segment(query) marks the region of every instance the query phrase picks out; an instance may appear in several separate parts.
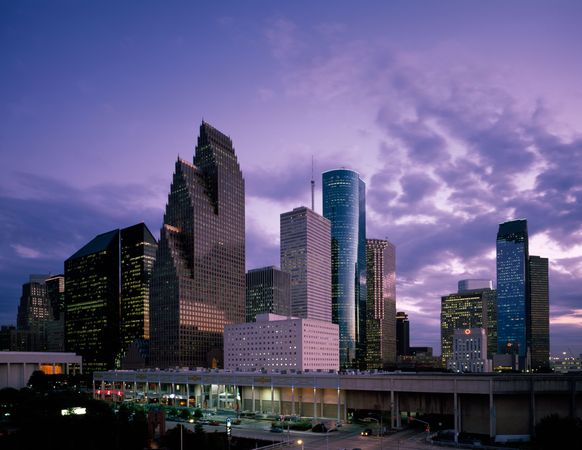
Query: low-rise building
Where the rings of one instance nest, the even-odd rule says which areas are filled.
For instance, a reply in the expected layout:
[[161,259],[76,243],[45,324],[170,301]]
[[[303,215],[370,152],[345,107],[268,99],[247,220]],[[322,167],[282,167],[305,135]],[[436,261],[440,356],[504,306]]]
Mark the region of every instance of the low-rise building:
[[286,370],[302,371],[309,370],[339,370],[339,328],[337,324],[318,320],[282,316],[268,313],[256,315],[256,322],[229,325],[225,326],[224,353],[225,369],[250,371],[254,370],[277,371]]

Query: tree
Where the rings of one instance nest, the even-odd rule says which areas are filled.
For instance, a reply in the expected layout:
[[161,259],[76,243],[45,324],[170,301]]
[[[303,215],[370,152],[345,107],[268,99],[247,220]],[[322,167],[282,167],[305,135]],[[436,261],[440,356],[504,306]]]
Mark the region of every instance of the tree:
[[536,433],[533,443],[535,448],[539,450],[548,450],[563,449],[582,450],[582,422],[580,419],[571,417],[561,417],[555,414],[553,414],[544,418],[537,424],[535,429]]

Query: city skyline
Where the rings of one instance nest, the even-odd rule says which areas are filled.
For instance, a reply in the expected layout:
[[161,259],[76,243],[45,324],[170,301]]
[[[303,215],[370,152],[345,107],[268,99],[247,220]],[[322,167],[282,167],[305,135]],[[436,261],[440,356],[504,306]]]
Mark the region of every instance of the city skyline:
[[[342,3],[332,10],[322,5],[282,5],[243,6],[160,9],[156,5],[141,6],[139,18],[131,1],[117,7],[115,17],[107,7],[58,3],[32,6],[2,4],[0,18],[4,70],[0,71],[2,97],[0,155],[0,324],[14,324],[21,286],[31,273],[63,273],[63,260],[98,233],[143,221],[159,236],[169,179],[177,154],[189,160],[197,123],[203,117],[232,136],[247,184],[247,269],[278,264],[279,214],[310,203],[311,154],[315,156],[316,174],[343,166],[360,173],[367,186],[367,236],[390,239],[397,247],[397,309],[410,317],[411,345],[431,345],[438,349],[440,297],[455,291],[457,280],[467,278],[495,279],[495,236],[499,222],[522,217],[529,221],[530,253],[550,258],[551,353],[571,350],[581,354],[582,200],[582,131],[576,119],[582,106],[582,95],[576,81],[582,77],[581,58],[571,56],[582,32],[576,27],[582,11],[578,3],[562,1],[548,6],[516,1],[509,5],[415,4],[366,5],[356,19]],[[322,214],[320,176],[316,176],[316,212]]]

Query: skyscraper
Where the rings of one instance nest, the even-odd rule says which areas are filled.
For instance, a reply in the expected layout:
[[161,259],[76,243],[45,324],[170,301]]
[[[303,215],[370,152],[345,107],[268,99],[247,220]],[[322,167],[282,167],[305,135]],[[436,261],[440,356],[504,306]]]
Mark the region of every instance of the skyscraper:
[[549,332],[549,272],[548,259],[537,256],[529,256],[530,303],[529,326],[530,331],[531,363],[531,369],[536,370],[545,369],[549,368],[549,351],[550,347]]
[[396,362],[396,285],[395,262],[395,246],[386,240],[372,239],[367,239],[366,243],[367,273],[367,352],[366,360],[368,368],[376,368],[380,369]]
[[486,331],[487,345],[487,358],[492,359],[493,355],[497,353],[497,292],[493,287],[492,280],[486,279],[466,279],[458,281],[458,294],[479,294],[483,303],[483,313],[486,318],[484,325]]
[[120,317],[120,329],[121,346],[124,351],[137,339],[149,339],[149,304],[151,275],[157,248],[157,242],[145,224],[141,223],[121,230],[120,234],[121,244],[121,288]]
[[280,235],[281,269],[291,275],[291,314],[295,317],[314,319],[331,322],[332,318],[331,287],[331,226],[330,221],[306,207],[300,207],[280,215]]
[[149,302],[149,285],[152,263],[151,259],[157,244],[146,225],[141,223],[121,230],[117,229],[101,234],[96,237],[65,261],[65,350],[77,353],[83,357],[84,366],[88,371],[117,369],[122,352],[135,340],[147,337],[147,306]]
[[291,316],[291,310],[290,279],[290,274],[271,266],[249,270],[246,275],[246,322],[254,322],[258,314],[270,313],[282,316]]
[[47,275],[30,275],[29,282],[23,284],[21,297],[17,315],[17,329],[21,336],[21,350],[32,351],[46,351],[46,325],[52,318],[51,307],[47,293],[46,280],[49,276]]
[[223,363],[223,336],[225,324],[245,322],[245,201],[244,180],[230,138],[202,121],[193,163],[177,159],[160,236],[160,242],[154,265],[150,295],[150,363],[156,367],[189,366],[221,367]]
[[396,334],[397,356],[404,356],[409,355],[410,345],[410,331],[408,317],[405,312],[400,311],[396,313]]
[[524,218],[499,224],[497,238],[497,318],[498,340],[498,353],[518,354],[520,358],[520,367],[524,368],[527,354],[527,317],[529,306],[529,281],[528,260],[529,256],[527,222]]
[[65,349],[69,352],[75,352],[83,357],[84,370],[88,372],[114,369],[116,357],[120,350],[119,319],[119,289],[120,285],[119,268],[119,230],[113,230],[97,236],[65,261]]
[[46,323],[47,351],[54,352],[63,352],[65,349],[65,322],[64,318],[65,292],[65,283],[64,274],[49,277],[45,282],[49,303],[51,307],[52,315],[52,320]]
[[323,214],[331,223],[332,287],[332,320],[340,326],[340,364],[341,368],[358,367],[365,365],[366,343],[366,243],[365,184],[355,171],[344,169],[323,172]]

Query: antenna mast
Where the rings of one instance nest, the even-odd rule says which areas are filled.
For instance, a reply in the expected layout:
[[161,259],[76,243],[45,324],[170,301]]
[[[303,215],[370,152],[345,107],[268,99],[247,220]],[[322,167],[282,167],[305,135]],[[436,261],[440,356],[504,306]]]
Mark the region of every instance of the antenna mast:
[[312,211],[315,211],[314,206],[314,191],[315,187],[314,174],[314,159],[312,154],[312,163],[311,190],[311,207]]

